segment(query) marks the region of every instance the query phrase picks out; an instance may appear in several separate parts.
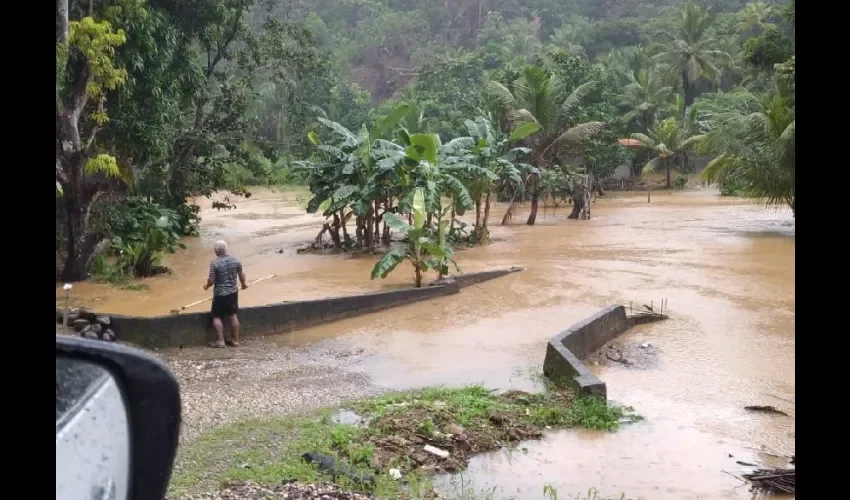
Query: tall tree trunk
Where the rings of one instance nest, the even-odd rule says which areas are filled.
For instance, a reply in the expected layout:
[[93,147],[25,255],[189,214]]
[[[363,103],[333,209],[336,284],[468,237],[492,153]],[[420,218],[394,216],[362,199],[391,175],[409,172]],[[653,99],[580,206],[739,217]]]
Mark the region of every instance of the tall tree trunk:
[[490,201],[491,195],[490,191],[486,191],[485,198],[484,207],[485,205],[484,213],[482,221],[482,234],[479,242],[483,244],[489,242],[489,234],[488,223],[490,212],[491,205]]
[[333,213],[333,223],[329,232],[335,248],[338,249],[342,249],[342,244],[340,236],[341,217],[337,213]]
[[356,244],[357,248],[362,248],[363,244],[364,233],[363,228],[364,224],[363,223],[364,218],[361,216],[356,216]]
[[574,189],[572,193],[572,211],[567,219],[590,220],[591,205],[591,185],[592,183],[588,175],[583,183],[579,183]]
[[375,239],[380,238],[380,224],[382,217],[378,215],[379,209],[379,201],[376,200],[374,203],[374,215],[375,219],[374,224],[374,231]]
[[350,212],[347,216],[344,211],[340,212],[343,214],[341,222],[341,227],[343,235],[343,240],[347,246],[350,244],[350,237],[347,231],[347,221],[350,216]]
[[370,204],[365,217],[364,222],[364,226],[363,230],[364,234],[364,243],[370,253],[374,250],[374,232],[372,223],[374,215],[373,208]]
[[419,289],[422,285],[423,274],[422,270],[418,264],[415,268],[415,287]]
[[504,215],[501,221],[501,225],[507,225],[512,218],[515,204],[516,191],[515,188],[512,192],[511,198],[509,201],[509,206]]
[[688,112],[695,100],[695,86],[693,82],[690,82],[686,71],[682,70],[681,74],[682,80],[685,105],[680,119],[683,125]]
[[539,201],[539,177],[537,174],[533,174],[532,187],[531,210],[527,221],[527,225],[534,225],[536,221],[537,214]]
[[482,234],[481,219],[482,214],[481,207],[481,196],[479,195],[475,200],[475,212],[476,214],[474,231],[475,241],[480,242]]
[[672,187],[671,180],[671,172],[672,168],[670,163],[668,162],[667,161],[666,172],[666,186],[668,189]]
[[[383,226],[383,233],[381,238],[382,244],[387,246],[390,245],[391,239],[391,233],[389,227],[382,214]],[[385,207],[384,214],[391,212],[393,201],[392,197],[387,199]]]

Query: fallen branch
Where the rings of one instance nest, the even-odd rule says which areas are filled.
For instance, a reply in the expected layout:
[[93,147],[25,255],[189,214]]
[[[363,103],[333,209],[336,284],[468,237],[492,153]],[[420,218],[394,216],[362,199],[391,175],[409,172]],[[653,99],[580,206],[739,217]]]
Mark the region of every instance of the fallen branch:
[[780,414],[778,415],[788,416],[788,414],[772,406],[754,405],[749,406],[745,406],[744,409],[749,411],[767,413]]
[[749,474],[743,475],[744,478],[752,483],[755,489],[761,490],[770,493],[788,493],[795,494],[796,474],[795,469],[761,469]]

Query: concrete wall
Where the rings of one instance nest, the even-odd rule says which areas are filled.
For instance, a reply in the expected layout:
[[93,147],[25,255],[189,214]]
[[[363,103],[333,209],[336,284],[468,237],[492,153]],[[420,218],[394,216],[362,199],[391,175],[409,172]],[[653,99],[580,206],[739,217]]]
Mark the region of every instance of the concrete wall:
[[549,339],[544,364],[544,375],[552,379],[568,378],[573,380],[582,394],[607,398],[607,388],[604,382],[590,372],[584,364],[580,361],[635,325],[656,321],[667,317],[659,315],[641,315],[627,318],[625,306],[609,306]]
[[[240,308],[241,337],[276,334],[337,320],[361,315],[415,302],[458,293],[464,287],[523,270],[520,267],[475,273],[461,274],[440,285],[325,299],[273,304],[264,306]],[[201,345],[213,339],[214,335],[209,312],[197,312],[151,317],[111,316],[112,327],[118,340],[150,348],[155,348]],[[229,327],[224,331],[228,335]]]

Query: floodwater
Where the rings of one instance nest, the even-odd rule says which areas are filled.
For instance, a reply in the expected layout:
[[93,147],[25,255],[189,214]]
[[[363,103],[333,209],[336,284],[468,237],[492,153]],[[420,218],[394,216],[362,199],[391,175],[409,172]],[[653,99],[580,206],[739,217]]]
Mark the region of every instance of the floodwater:
[[[274,338],[281,345],[339,344],[364,349],[365,355],[351,362],[350,370],[368,374],[378,386],[401,389],[427,385],[481,383],[493,388],[537,389],[547,338],[606,305],[668,301],[670,320],[637,328],[625,335],[623,341],[651,341],[659,353],[657,366],[642,371],[619,366],[594,367],[608,385],[609,399],[634,407],[645,420],[609,433],[574,430],[554,433],[511,452],[498,452],[473,459],[464,481],[477,490],[496,488],[494,498],[543,498],[543,485],[550,484],[563,497],[596,488],[604,496],[653,499],[752,498],[747,485],[735,477],[752,468],[736,461],[781,467],[794,450],[795,333],[794,278],[795,230],[790,211],[767,209],[740,199],[722,198],[714,191],[653,193],[651,205],[641,193],[609,195],[594,205],[591,221],[566,221],[569,207],[540,213],[537,226],[526,227],[522,209],[509,227],[498,226],[503,206],[492,211],[493,245],[462,251],[456,256],[464,271],[516,265],[528,267],[526,271],[466,289],[460,294],[303,330]],[[206,296],[202,290],[213,240],[224,237],[252,280],[274,272],[278,276],[240,295],[243,305],[339,295],[406,286],[411,278],[402,266],[388,280],[368,280],[373,257],[298,255],[294,251],[318,233],[317,220],[299,210],[296,193],[262,192],[230,212],[205,211],[201,237],[189,240],[190,250],[176,255],[167,263],[175,273],[148,280],[150,292],[126,291],[88,282],[74,286],[74,299],[106,312],[156,315]],[[746,412],[745,405],[773,405],[791,416]]]

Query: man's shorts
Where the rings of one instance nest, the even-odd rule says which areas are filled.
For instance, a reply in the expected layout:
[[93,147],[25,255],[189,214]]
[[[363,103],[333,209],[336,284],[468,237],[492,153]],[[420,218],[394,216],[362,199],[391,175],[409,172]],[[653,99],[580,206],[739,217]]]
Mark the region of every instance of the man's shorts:
[[231,316],[238,313],[238,292],[236,292],[231,294],[219,296],[214,296],[212,303],[211,313],[213,318],[222,318]]

